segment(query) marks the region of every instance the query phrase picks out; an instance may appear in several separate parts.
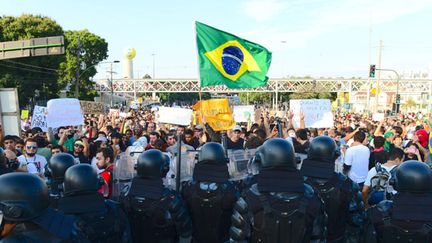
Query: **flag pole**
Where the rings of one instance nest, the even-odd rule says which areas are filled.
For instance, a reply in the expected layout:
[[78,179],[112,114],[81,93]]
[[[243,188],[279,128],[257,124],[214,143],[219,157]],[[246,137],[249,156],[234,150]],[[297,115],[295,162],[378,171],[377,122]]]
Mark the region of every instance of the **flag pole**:
[[196,52],[197,63],[198,79],[198,90],[200,106],[200,116],[202,122],[203,120],[203,115],[201,101],[202,103],[202,91],[200,75],[200,71],[199,54],[197,39],[196,26],[197,21],[195,19],[194,24],[193,33],[194,33]]

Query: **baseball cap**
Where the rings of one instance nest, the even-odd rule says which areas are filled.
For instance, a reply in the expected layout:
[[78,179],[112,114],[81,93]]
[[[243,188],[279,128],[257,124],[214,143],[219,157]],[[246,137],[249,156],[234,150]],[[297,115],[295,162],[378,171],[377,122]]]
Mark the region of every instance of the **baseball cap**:
[[203,130],[204,129],[202,125],[196,125],[195,128],[197,130]]
[[242,132],[242,130],[241,126],[237,125],[233,128],[233,131],[238,131]]

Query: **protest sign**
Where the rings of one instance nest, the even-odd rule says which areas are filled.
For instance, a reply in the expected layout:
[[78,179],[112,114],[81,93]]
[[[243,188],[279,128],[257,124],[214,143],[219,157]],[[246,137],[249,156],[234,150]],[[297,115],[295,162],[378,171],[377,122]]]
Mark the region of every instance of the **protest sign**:
[[72,126],[82,125],[84,123],[84,119],[79,100],[71,98],[62,98],[58,99],[52,99],[48,101],[47,106],[47,121],[48,127]]
[[233,128],[235,126],[235,122],[227,99],[212,99],[210,100],[205,100],[197,102],[193,107],[197,112],[197,115],[200,116],[202,115],[213,130],[218,131],[228,130]]
[[29,110],[21,110],[21,119],[24,120],[28,118],[29,114]]
[[383,113],[374,113],[372,117],[373,120],[376,121],[382,121],[384,118],[385,114]]
[[190,109],[179,108],[165,107],[159,107],[157,118],[157,122],[178,125],[189,126],[192,120],[192,110]]
[[33,112],[31,127],[31,128],[38,127],[42,129],[45,133],[48,129],[46,112],[46,107],[39,106],[35,106]]
[[254,117],[254,106],[252,105],[248,106],[234,106],[234,118],[235,122],[244,122],[253,121]]
[[104,113],[104,108],[103,104],[99,102],[85,101],[80,101],[80,103],[82,110],[84,113],[85,114],[97,114]]
[[296,128],[300,127],[300,113],[303,112],[305,117],[305,128],[329,128],[334,126],[333,115],[331,111],[331,104],[329,99],[308,99],[306,100],[290,100],[290,109],[294,114],[293,122],[294,122]]

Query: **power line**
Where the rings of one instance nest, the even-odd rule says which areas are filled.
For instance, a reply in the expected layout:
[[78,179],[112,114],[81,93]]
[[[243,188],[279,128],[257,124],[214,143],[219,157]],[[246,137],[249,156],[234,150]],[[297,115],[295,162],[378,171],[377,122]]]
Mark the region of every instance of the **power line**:
[[43,69],[57,72],[57,69],[53,69],[45,67],[38,66],[24,63],[17,62],[9,60],[1,60],[1,61],[13,64],[21,65],[30,67],[35,68]]
[[12,66],[4,64],[1,64],[0,62],[0,66],[2,66],[12,68],[28,71],[30,72],[41,73],[53,75],[58,75],[57,73],[49,72],[47,72],[36,70],[20,67]]

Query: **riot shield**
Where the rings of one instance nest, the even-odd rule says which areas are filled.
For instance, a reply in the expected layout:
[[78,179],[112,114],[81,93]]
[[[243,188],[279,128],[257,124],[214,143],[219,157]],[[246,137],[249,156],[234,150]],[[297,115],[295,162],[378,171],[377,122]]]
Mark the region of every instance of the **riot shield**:
[[112,199],[117,200],[119,196],[126,193],[130,188],[131,182],[135,175],[136,175],[135,166],[138,157],[140,153],[136,152],[133,153],[133,156],[130,155],[130,151],[127,151],[120,154],[118,158],[115,163],[113,171],[113,188]]
[[[182,151],[180,155],[181,162],[180,173],[180,182],[188,181],[192,179],[192,178],[194,167],[197,161],[197,155],[198,151],[196,150],[189,150],[185,151]],[[170,171],[172,171],[173,172],[170,181],[170,187],[174,189],[176,185],[175,178],[176,167],[177,163],[176,164],[177,158],[177,154],[175,154],[172,158],[170,167]]]

